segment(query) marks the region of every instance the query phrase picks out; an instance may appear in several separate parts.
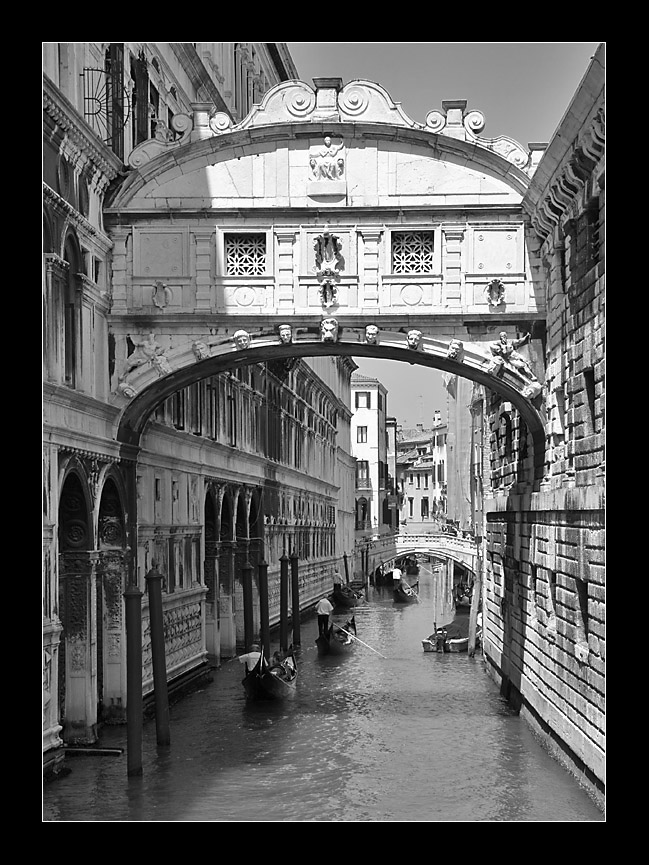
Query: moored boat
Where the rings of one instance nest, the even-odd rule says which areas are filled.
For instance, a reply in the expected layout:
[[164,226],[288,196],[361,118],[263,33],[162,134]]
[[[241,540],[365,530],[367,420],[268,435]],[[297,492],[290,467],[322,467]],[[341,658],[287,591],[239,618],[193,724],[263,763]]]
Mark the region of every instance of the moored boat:
[[[469,635],[469,617],[466,615],[456,616],[451,623],[438,627],[426,638],[422,640],[422,647],[424,652],[462,653],[468,651]],[[476,646],[480,645],[482,630],[479,623],[476,628]]]
[[293,697],[295,693],[298,674],[297,664],[292,647],[284,655],[275,657],[270,664],[262,653],[255,667],[247,673],[242,682],[247,699],[254,700],[280,700]]
[[417,594],[418,581],[411,586],[402,580],[393,590],[393,598],[396,603],[418,603],[418,592]]
[[355,643],[354,637],[357,633],[356,628],[355,617],[353,617],[342,627],[332,622],[327,633],[319,636],[315,641],[319,655],[344,655],[349,653],[353,650]]

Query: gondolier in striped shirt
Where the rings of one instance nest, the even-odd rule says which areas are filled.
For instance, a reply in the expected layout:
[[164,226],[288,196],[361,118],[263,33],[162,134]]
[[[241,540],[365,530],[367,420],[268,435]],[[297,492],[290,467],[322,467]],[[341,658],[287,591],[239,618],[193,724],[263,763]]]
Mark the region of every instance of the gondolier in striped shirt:
[[323,636],[327,634],[330,622],[330,617],[333,612],[334,608],[327,596],[323,596],[317,603],[315,608],[318,619],[318,626],[319,636]]

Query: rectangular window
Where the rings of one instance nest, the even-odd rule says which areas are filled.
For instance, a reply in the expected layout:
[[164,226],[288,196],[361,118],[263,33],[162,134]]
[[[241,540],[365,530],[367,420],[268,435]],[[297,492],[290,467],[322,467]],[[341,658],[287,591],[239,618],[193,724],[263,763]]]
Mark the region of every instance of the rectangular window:
[[425,473],[424,476],[424,485],[425,489],[428,489],[429,485],[429,477],[428,473]]
[[225,250],[226,274],[231,275],[264,275],[266,271],[266,235],[262,233],[253,233],[247,234],[224,234]]
[[595,380],[593,367],[584,369],[583,374],[588,422],[588,433],[595,433]]
[[357,443],[367,443],[367,426],[358,426],[357,429]]
[[585,642],[588,638],[589,630],[588,595],[588,582],[576,577],[575,584],[578,602],[577,627],[577,638]]
[[408,499],[409,513],[409,517],[412,518],[413,517],[414,507],[414,499],[410,497]]
[[383,410],[383,394],[379,393],[378,394],[378,407],[379,411]]
[[548,616],[548,627],[552,629],[556,629],[556,610],[557,588],[557,575],[555,571],[548,571],[548,608],[547,612]]
[[408,232],[392,232],[392,272],[396,274],[417,274],[433,272],[434,231],[410,231]]
[[429,501],[428,497],[422,497],[421,502],[421,516],[422,520],[427,520],[429,517]]
[[420,489],[421,487],[421,477],[420,473],[417,473],[417,489]]
[[371,409],[371,392],[355,392],[355,408],[364,408]]
[[369,480],[369,462],[364,460],[358,460],[356,464],[356,474],[358,480]]

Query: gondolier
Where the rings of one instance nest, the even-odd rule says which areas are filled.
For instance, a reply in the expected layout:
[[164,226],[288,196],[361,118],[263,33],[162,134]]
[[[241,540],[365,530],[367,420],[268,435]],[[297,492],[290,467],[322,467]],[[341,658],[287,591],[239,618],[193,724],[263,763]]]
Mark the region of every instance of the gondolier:
[[250,645],[249,652],[238,657],[241,664],[246,664],[246,671],[252,671],[261,657],[261,653],[259,644],[254,643]]
[[323,596],[317,603],[315,608],[318,619],[318,628],[319,636],[327,635],[330,622],[330,617],[333,612],[334,608],[327,596]]

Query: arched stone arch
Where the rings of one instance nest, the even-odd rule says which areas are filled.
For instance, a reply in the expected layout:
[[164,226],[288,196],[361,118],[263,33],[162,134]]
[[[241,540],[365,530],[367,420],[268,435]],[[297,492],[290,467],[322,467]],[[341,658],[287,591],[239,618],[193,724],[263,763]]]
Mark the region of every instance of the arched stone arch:
[[540,382],[533,384],[518,371],[503,364],[494,364],[487,345],[481,343],[465,344],[459,357],[454,355],[452,343],[424,335],[417,352],[408,347],[407,334],[383,330],[378,346],[364,342],[364,328],[351,326],[342,330],[336,343],[322,343],[317,335],[307,329],[290,345],[278,344],[276,334],[261,333],[252,339],[248,348],[241,350],[233,348],[231,339],[213,338],[209,344],[209,357],[199,360],[186,348],[177,349],[167,355],[171,371],[161,377],[147,364],[134,370],[128,377],[128,392],[124,389],[113,398],[123,406],[117,435],[121,442],[137,445],[151,413],[156,406],[176,391],[200,379],[244,365],[281,358],[332,355],[383,358],[425,366],[475,381],[516,406],[531,437],[533,452],[534,477],[527,480],[540,480],[543,473],[545,445],[544,423],[539,410],[542,388]]

